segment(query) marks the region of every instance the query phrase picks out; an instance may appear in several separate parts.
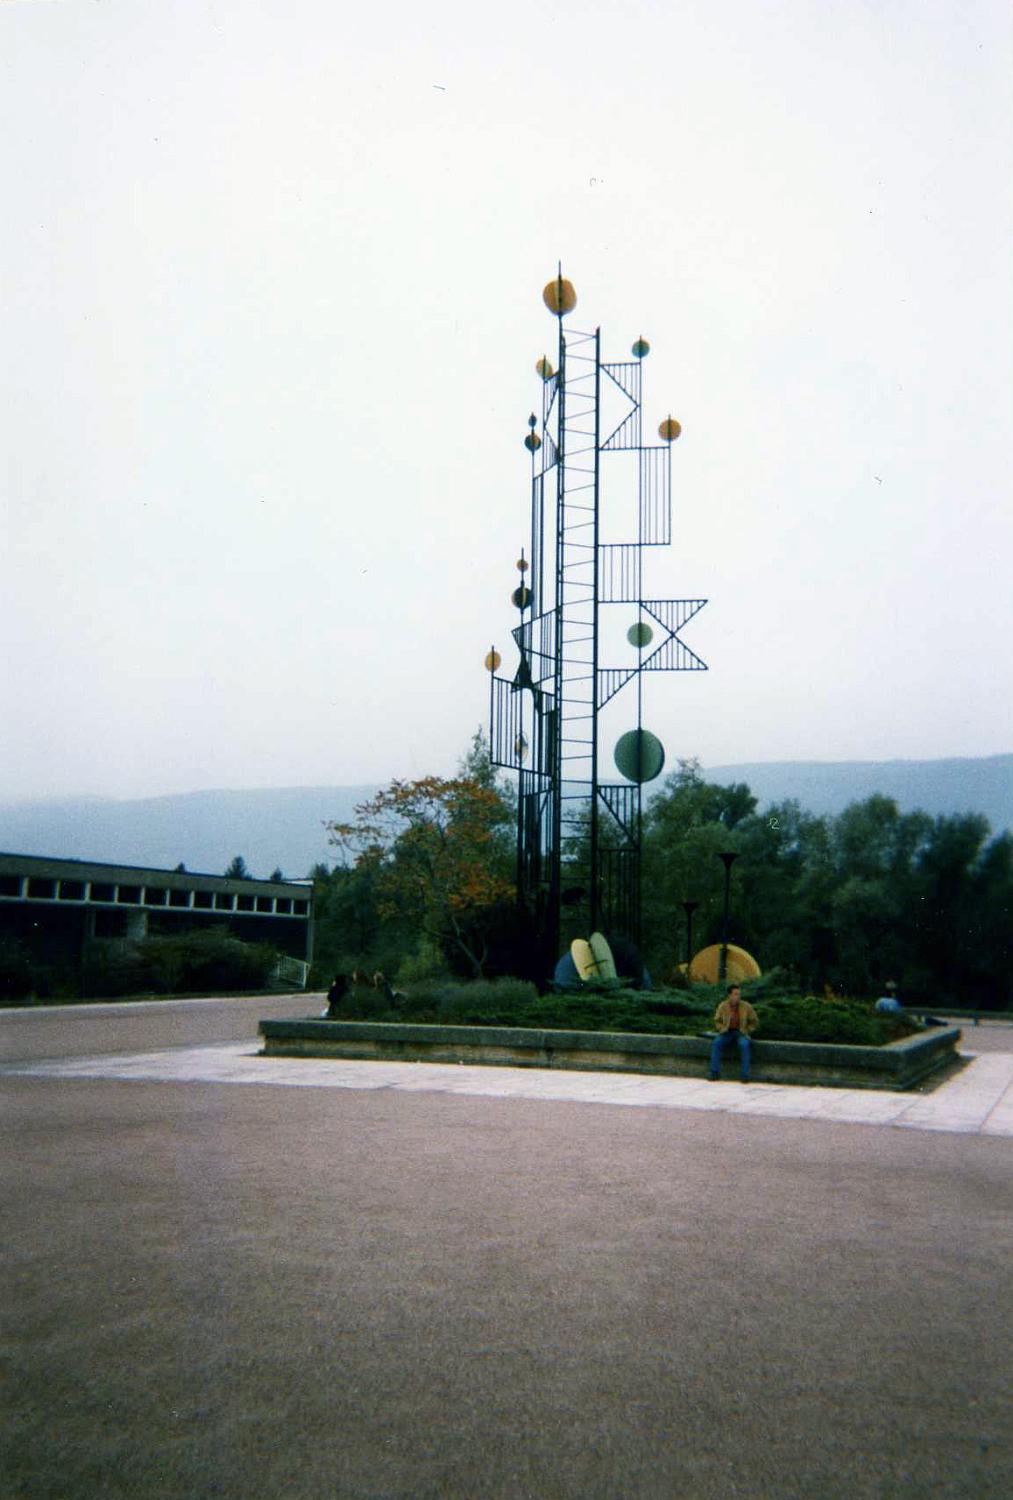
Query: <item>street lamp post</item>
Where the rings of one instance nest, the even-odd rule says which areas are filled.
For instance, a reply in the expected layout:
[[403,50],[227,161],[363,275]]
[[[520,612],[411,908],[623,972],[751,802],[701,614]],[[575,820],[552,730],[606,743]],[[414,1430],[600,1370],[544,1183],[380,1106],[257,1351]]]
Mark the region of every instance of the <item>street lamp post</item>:
[[693,955],[692,938],[692,932],[693,914],[700,904],[698,901],[686,900],[682,904],[687,920],[687,930],[686,947],[687,957],[686,961],[687,971],[687,977],[691,979],[690,970]]
[[718,852],[717,857],[724,863],[725,873],[723,920],[722,929],[722,939],[719,968],[719,983],[725,983],[727,970],[728,929],[731,866],[738,856],[736,852]]

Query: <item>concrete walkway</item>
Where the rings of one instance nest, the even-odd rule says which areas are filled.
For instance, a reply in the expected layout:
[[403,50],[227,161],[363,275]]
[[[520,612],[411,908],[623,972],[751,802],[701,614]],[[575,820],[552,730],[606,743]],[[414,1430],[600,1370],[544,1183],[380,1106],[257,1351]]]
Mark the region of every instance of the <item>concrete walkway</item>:
[[191,1047],[177,1046],[163,1050],[19,1062],[0,1066],[0,1076],[186,1083],[256,1084],[269,1086],[433,1092],[483,1097],[536,1099],[726,1113],[1013,1137],[1013,1051],[976,1053],[965,1041],[961,1055],[971,1059],[962,1070],[930,1092],[897,1093],[884,1091],[790,1086],[621,1074],[442,1064],[266,1058],[247,1040]]

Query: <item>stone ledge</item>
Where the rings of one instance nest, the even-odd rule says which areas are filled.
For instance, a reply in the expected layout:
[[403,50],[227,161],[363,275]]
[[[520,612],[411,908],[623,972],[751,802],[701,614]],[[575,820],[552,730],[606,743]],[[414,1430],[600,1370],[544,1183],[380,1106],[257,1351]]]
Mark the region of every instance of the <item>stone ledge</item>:
[[[401,1061],[628,1072],[659,1075],[705,1077],[708,1070],[710,1039],[651,1034],[586,1032],[545,1029],[329,1021],[311,1017],[304,1020],[263,1020],[258,1028],[264,1040],[262,1055],[383,1061]],[[837,1044],[753,1040],[752,1080],[760,1082],[894,1090],[908,1090],[953,1059],[962,1033],[958,1027],[942,1027],[880,1047]],[[737,1077],[737,1056],[725,1058],[723,1076]]]

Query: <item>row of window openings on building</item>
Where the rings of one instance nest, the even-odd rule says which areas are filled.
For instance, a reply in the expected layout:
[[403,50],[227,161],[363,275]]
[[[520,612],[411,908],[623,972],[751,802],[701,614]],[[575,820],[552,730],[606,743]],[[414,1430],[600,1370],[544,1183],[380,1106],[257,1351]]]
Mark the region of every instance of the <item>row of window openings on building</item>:
[[86,882],[38,877],[23,878],[4,875],[0,877],[0,896],[44,900],[77,901],[183,909],[231,911],[261,914],[307,916],[309,902],[290,898],[258,896],[218,892]]

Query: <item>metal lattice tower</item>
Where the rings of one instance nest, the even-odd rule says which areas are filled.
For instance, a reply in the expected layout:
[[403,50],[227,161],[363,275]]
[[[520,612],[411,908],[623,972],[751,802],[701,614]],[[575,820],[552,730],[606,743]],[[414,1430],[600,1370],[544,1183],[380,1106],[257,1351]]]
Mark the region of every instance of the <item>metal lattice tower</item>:
[[[577,299],[560,272],[542,294],[558,325],[557,368],[544,356],[536,366],[542,381],[541,417],[531,415],[526,445],[531,453],[530,562],[523,552],[517,565],[522,578],[512,597],[522,623],[512,632],[520,659],[513,679],[497,675],[502,662],[494,647],[485,660],[490,674],[490,741],[492,762],[518,773],[517,898],[532,925],[542,973],[551,973],[562,944],[595,930],[639,944],[642,785],[659,775],[665,761],[662,745],[642,725],[644,672],[707,669],[684,643],[678,633],[707,601],[644,599],[644,550],[671,545],[671,444],[682,429],[670,416],[660,424],[661,444],[644,445],[642,426],[642,362],[650,347],[638,338],[629,361],[602,362],[600,330],[580,332],[563,323]],[[614,747],[623,782],[601,780],[601,711],[629,687],[635,700],[635,722]],[[603,540],[614,495],[611,476],[604,482],[610,455],[624,454],[635,514],[633,539]],[[625,661],[603,661],[602,612],[620,606],[633,618],[626,637],[633,656]],[[608,421],[603,434],[603,412],[616,407]]]

